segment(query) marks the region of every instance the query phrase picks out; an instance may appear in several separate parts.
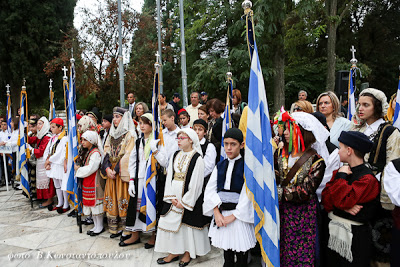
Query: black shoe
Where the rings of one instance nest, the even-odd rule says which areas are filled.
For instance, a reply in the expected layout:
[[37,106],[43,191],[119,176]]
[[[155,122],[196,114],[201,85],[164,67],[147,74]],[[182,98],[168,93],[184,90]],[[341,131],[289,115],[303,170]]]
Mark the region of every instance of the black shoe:
[[54,203],[53,201],[52,203],[46,206],[43,206],[41,203],[39,206],[40,209],[48,208],[50,211],[50,206],[52,210],[52,207]]
[[126,243],[123,241],[122,240],[119,244],[120,247],[123,247],[131,245],[139,244],[141,242],[139,237],[137,240],[132,243]]
[[105,228],[104,228],[98,233],[96,233],[92,231],[90,235],[91,236],[95,236],[99,235],[105,231]]
[[120,232],[116,234],[112,234],[111,233],[110,238],[114,238],[118,237],[122,235],[122,232]]
[[91,230],[87,231],[87,235],[91,235],[93,232],[94,231]]
[[66,216],[71,217],[73,217],[75,215],[76,217],[76,213],[75,210],[73,210]]
[[165,258],[161,258],[157,259],[157,263],[160,264],[165,264],[170,263],[176,261],[180,260],[179,259],[179,256],[176,256],[176,257],[171,260],[172,261],[167,262],[163,259]]
[[150,249],[154,247],[156,245],[154,244],[145,243],[144,248],[146,249]]
[[188,262],[180,261],[179,263],[179,267],[184,267],[188,265],[191,261],[190,259]]
[[131,233],[130,235],[126,235],[126,236],[121,235],[120,240],[120,241],[124,241],[128,239],[133,235]]
[[83,221],[83,224],[88,225],[94,224],[94,221],[89,217],[87,218]]

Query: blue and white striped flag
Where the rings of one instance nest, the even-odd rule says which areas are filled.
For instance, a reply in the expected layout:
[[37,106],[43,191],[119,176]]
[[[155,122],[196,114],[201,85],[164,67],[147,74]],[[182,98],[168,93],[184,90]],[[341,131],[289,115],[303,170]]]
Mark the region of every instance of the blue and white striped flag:
[[27,162],[28,158],[27,153],[25,133],[25,129],[26,113],[25,115],[26,108],[25,103],[26,105],[27,98],[26,91],[23,85],[23,89],[21,93],[21,99],[20,112],[18,144],[19,148],[18,161],[18,165],[20,178],[22,189],[30,199],[30,187],[28,173],[28,166]]
[[[157,221],[156,218],[156,211],[157,197],[156,193],[157,165],[156,167],[157,162],[154,156],[150,150],[149,160],[147,164],[146,171],[146,179],[145,184],[143,190],[140,209],[140,212],[146,216],[146,230],[148,231],[155,227]],[[159,90],[159,68],[156,62],[156,69],[154,77],[153,91],[152,96],[152,108],[153,124],[152,122],[153,131],[152,136],[153,134],[154,139],[160,139],[160,145],[164,145],[162,133],[160,125],[160,116],[159,102],[158,97],[160,93]]]
[[224,142],[223,144],[224,139],[224,135],[227,130],[231,128],[232,128],[231,109],[231,103],[233,88],[233,82],[231,78],[228,78],[228,87],[226,100],[226,104],[224,113],[222,129],[221,148],[220,157],[220,161],[222,161],[227,158],[227,156],[224,149]]
[[75,74],[74,63],[71,63],[70,73],[70,77],[69,86],[67,80],[63,80],[64,89],[66,93],[67,105],[68,134],[67,149],[67,172],[66,174],[68,179],[67,182],[67,191],[70,195],[70,201],[72,201],[74,205],[75,210],[77,210],[79,214],[82,212],[81,188],[78,187],[78,182],[75,173],[74,167],[75,161],[78,157],[78,147],[77,132],[75,110],[75,103],[76,99],[75,88]]
[[11,97],[9,93],[7,93],[7,118],[6,116],[7,128],[8,138],[10,139],[12,131],[11,126],[12,115],[11,108]]
[[353,117],[356,113],[355,96],[355,94],[354,77],[354,76],[356,69],[357,68],[351,68],[350,70],[349,77],[348,96],[348,108],[347,117],[351,122]]
[[393,122],[393,126],[398,127],[396,128],[400,129],[400,120],[399,116],[400,110],[400,79],[399,77],[399,81],[398,88],[396,98],[396,105],[394,113]]
[[255,210],[254,215],[255,234],[260,245],[263,259],[267,266],[280,266],[280,228],[278,198],[274,169],[274,162],[272,141],[272,134],[270,124],[269,113],[266,96],[263,77],[256,44],[254,40],[254,49],[251,64],[248,100],[247,131],[246,134],[245,159],[245,163],[244,172],[248,195],[252,201]]

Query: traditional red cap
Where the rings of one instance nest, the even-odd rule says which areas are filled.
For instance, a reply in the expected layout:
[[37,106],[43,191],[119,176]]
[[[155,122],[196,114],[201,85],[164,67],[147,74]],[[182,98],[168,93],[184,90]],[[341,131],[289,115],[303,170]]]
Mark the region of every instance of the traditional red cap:
[[54,123],[60,126],[64,127],[64,121],[60,118],[55,118],[51,120],[51,123]]
[[81,115],[77,114],[76,115],[76,120],[78,121],[83,117]]
[[178,115],[182,112],[184,111],[188,112],[183,108],[182,108],[178,111]]

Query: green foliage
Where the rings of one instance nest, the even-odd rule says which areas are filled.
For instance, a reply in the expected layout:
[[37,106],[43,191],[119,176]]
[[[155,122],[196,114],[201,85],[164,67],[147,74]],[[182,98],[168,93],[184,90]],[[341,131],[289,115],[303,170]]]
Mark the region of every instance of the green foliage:
[[77,110],[81,110],[83,109],[88,110],[92,110],[93,107],[95,107],[96,101],[96,95],[94,92],[92,93],[85,97],[86,96],[82,96],[78,98],[76,105]]

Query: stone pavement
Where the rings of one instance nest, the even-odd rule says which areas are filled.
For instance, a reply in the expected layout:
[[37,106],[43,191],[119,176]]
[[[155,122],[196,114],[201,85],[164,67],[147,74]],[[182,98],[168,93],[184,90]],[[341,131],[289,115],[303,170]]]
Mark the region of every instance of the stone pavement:
[[[155,261],[166,254],[157,253],[152,249],[144,250],[144,244],[150,236],[145,234],[141,239],[143,243],[122,248],[118,246],[119,240],[110,239],[107,231],[96,237],[90,237],[86,233],[92,226],[83,226],[83,234],[79,233],[75,218],[67,217],[67,214],[60,215],[54,211],[52,212],[38,208],[39,202],[34,202],[34,208],[31,210],[30,201],[18,191],[11,189],[8,193],[5,187],[0,187],[0,266],[25,266],[29,267],[62,266],[74,267],[93,266],[115,266],[119,267],[128,266],[136,267],[159,266]],[[193,260],[188,266],[205,267],[223,266],[223,257],[222,250],[214,248],[208,255]],[[178,266],[178,262],[174,262],[165,266]],[[252,266],[260,266],[253,263]],[[259,257],[255,261],[259,262]]]

